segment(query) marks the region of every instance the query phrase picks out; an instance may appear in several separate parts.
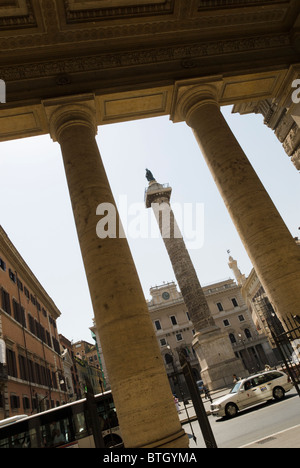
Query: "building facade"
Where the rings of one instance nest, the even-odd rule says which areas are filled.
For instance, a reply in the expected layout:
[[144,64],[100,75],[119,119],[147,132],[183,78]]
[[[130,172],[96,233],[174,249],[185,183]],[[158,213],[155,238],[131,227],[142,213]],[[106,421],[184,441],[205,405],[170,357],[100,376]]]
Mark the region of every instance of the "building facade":
[[[236,356],[242,360],[245,370],[245,375],[264,368],[266,364],[273,365],[276,359],[265,335],[259,334],[252,319],[251,314],[241,294],[241,288],[232,278],[203,287],[204,292],[212,315],[217,325],[223,333],[228,335],[228,339]],[[148,308],[168,375],[173,376],[175,364],[175,370],[180,370],[179,352],[183,351],[193,370],[196,379],[201,379],[201,370],[193,346],[195,331],[182,297],[174,282],[150,288],[151,299],[148,303]],[[176,390],[171,378],[170,380],[172,391]]]
[[0,333],[1,347],[0,380],[0,420],[18,414],[31,414],[61,405],[67,401],[67,396],[63,374],[63,368],[56,321],[59,316],[60,312],[12,243],[4,230],[0,226]]
[[79,377],[79,384],[81,393],[84,394],[86,387],[86,380],[88,379],[90,382],[94,392],[94,394],[102,393],[104,389],[103,379],[103,375],[101,367],[98,353],[96,345],[91,344],[83,340],[75,342],[72,346],[77,369]]
[[[241,273],[235,260],[230,255],[228,265],[232,269],[238,284],[241,288],[241,293],[246,304],[250,312],[257,331],[258,333],[267,337],[270,345],[276,358],[276,363],[282,360],[282,355],[275,342],[274,335],[280,335],[285,332],[283,324],[278,317],[272,303],[259,278],[255,269],[253,267],[252,269],[247,277]],[[295,241],[296,245],[300,246],[300,241],[296,236]]]
[[[178,290],[174,282],[172,282],[150,288],[150,293],[152,298],[148,303],[148,308],[166,369],[171,387],[173,393],[180,397],[181,390],[186,393],[186,390],[183,379],[175,375],[181,368],[179,355],[182,351],[191,366],[196,380],[200,380],[200,368],[198,360],[192,346],[192,343],[195,332],[194,326],[191,320],[181,294]],[[178,386],[180,381],[180,389]]]
[[232,279],[228,279],[205,287],[204,289],[208,302],[216,323],[223,331],[227,333],[233,349],[237,357],[241,359],[246,369],[251,373],[255,372],[264,368],[266,364],[271,366],[275,365],[277,361],[272,350],[265,334],[259,333],[255,324],[252,318],[251,312],[247,306],[242,295],[241,287]]
[[95,323],[95,319],[93,319],[93,325],[90,329],[93,337],[95,341],[95,345],[97,349],[100,365],[102,372],[102,378],[104,389],[105,390],[110,390],[111,388],[108,374],[106,365],[100,340],[98,331]]
[[65,374],[66,380],[66,385],[69,395],[69,400],[76,400],[81,398],[82,396],[80,389],[79,378],[75,359],[71,341],[67,339],[64,335],[60,334],[59,337],[62,353]]

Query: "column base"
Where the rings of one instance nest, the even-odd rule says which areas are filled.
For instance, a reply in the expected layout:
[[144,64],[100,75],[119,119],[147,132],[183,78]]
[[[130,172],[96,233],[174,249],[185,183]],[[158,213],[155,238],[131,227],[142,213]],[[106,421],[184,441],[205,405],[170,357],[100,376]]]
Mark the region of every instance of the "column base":
[[211,390],[215,390],[220,388],[229,386],[233,384],[233,375],[235,374],[239,377],[248,375],[248,371],[244,367],[242,361],[235,356],[227,334],[222,332],[217,326],[204,329],[197,333],[194,338],[193,347],[198,358],[201,371],[201,376],[206,386]]
[[184,430],[185,429],[183,429],[178,432],[169,436],[164,439],[153,442],[142,447],[143,448],[164,448],[162,449],[169,448],[189,448],[189,440],[187,435]]

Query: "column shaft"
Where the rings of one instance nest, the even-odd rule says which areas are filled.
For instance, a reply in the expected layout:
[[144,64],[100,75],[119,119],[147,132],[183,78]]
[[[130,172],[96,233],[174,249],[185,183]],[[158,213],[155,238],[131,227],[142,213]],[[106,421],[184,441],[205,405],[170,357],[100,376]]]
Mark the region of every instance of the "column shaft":
[[173,211],[167,198],[163,199],[157,199],[158,210],[154,203],[152,207],[157,220],[162,237],[167,251],[181,292],[192,322],[197,332],[209,327],[216,327],[215,323],[208,306],[208,304],[194,267],[179,228],[175,219]]
[[199,101],[195,105],[195,96],[193,96],[192,105],[186,108],[186,121],[193,131],[223,199],[259,278],[265,289],[279,317],[283,318],[288,314],[299,314],[300,294],[300,249],[295,243],[288,229],[260,180],[233,134],[222,114],[216,101],[210,99]]
[[95,315],[96,323],[102,346],[124,442],[126,447],[188,447],[188,440],[180,424],[151,320],[129,247],[126,238],[99,238],[96,233],[96,227],[100,217],[96,215],[97,206],[101,203],[115,204],[95,138],[95,129],[82,114],[76,119],[76,110],[71,112],[68,119],[67,108],[61,119],[56,119],[56,135],[61,147],[66,174],[78,236]]
[[237,373],[244,376],[245,372],[241,361],[237,359],[234,353],[227,334],[217,327],[209,309],[207,301],[181,234],[170,204],[171,189],[153,181],[149,185],[146,195],[146,207],[152,207],[159,225],[160,231],[168,253],[184,301],[196,331],[193,342],[193,347],[197,355],[201,371],[201,376],[207,387],[211,390],[232,384],[232,374]]

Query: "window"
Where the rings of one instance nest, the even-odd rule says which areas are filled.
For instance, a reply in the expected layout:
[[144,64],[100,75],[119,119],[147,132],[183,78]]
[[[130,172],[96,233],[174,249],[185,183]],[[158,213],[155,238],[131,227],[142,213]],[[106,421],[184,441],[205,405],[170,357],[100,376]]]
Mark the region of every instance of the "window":
[[260,375],[252,379],[251,380],[252,387],[255,387],[263,384],[267,382],[267,380],[266,376],[262,374],[263,375]]
[[51,338],[50,339],[50,334],[46,329],[46,341],[49,347],[52,347]]
[[20,378],[24,380],[28,380],[27,363],[26,359],[24,356],[20,355],[18,357],[19,362]]
[[30,400],[28,396],[23,396],[23,406],[24,410],[29,410],[30,408]]
[[30,294],[28,289],[24,286],[24,292],[25,296],[29,299],[30,298]]
[[3,259],[0,258],[0,268],[4,271],[6,271],[6,264],[3,260]]
[[252,336],[250,331],[248,330],[250,329],[245,329],[244,331],[246,338],[251,338]]
[[58,341],[52,336],[53,347],[55,351],[59,354],[60,354],[60,346]]
[[32,333],[34,334],[36,333],[35,328],[35,323],[33,317],[28,313],[29,328]]
[[2,290],[2,309],[10,315],[11,315],[11,310],[10,297],[8,293],[3,289]]
[[11,409],[15,409],[20,408],[20,397],[14,394],[11,394],[10,397],[10,401]]
[[175,316],[170,316],[170,318],[172,325],[177,325],[177,320]]
[[160,339],[160,346],[162,347],[167,345],[166,339],[165,338],[161,338],[163,339]]
[[236,339],[234,335],[235,334],[230,333],[229,336],[231,343],[234,344],[236,343]]
[[6,351],[7,355],[7,371],[8,375],[14,377],[18,377],[16,359],[15,352],[8,348],[7,349]]
[[225,327],[231,326],[230,325],[230,323],[228,319],[223,320],[223,323]]
[[164,360],[165,358],[165,362],[168,366],[168,364],[172,364],[173,360],[173,358],[171,354],[167,353],[166,355],[165,353]]
[[219,302],[216,304],[219,311],[223,311],[224,310],[221,302]]
[[237,301],[236,298],[232,298],[231,300],[234,307],[238,307],[239,306]]
[[9,276],[11,280],[15,283],[16,283],[16,276],[10,268],[9,271]]
[[14,300],[13,299],[13,304],[14,316],[15,320],[19,322],[20,324],[26,328],[25,311],[23,307],[17,302]]
[[245,320],[245,319],[243,315],[239,315],[238,318],[240,322],[246,321]]
[[178,341],[182,341],[183,340],[182,335],[183,334],[180,333],[176,334],[176,340]]
[[265,376],[267,380],[268,381],[276,379],[282,377],[282,374],[279,372],[273,371],[275,372],[271,372],[267,374],[265,374]]
[[155,320],[154,324],[157,331],[161,330],[162,328],[159,320]]

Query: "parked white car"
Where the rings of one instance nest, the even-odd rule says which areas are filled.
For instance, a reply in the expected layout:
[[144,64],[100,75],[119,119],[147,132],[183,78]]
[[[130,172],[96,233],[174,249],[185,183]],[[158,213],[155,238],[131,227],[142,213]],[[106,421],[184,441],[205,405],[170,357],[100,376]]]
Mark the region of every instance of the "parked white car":
[[278,371],[267,371],[248,377],[237,382],[230,393],[214,401],[211,406],[211,412],[214,416],[221,417],[233,417],[237,415],[238,411],[272,399],[281,400],[285,397],[285,393],[289,391],[294,387],[289,377],[284,372]]

